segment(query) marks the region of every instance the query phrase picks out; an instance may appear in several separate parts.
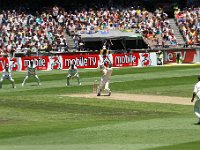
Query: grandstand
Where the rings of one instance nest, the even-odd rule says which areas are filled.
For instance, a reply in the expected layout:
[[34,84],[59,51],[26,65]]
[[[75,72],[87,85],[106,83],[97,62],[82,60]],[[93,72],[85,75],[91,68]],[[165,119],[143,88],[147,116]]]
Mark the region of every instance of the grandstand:
[[[121,5],[115,6],[114,1],[110,0],[106,7],[104,1],[101,1],[100,6],[96,6],[93,8],[86,8],[84,5],[75,9],[69,3],[69,7],[66,7],[68,1],[65,1],[63,7],[59,7],[62,1],[57,2],[56,6],[53,1],[48,1],[48,4],[43,1],[34,3],[33,5],[29,5],[29,1],[21,1],[19,9],[11,9],[12,7],[5,1],[1,0],[2,6],[6,10],[2,10],[0,17],[0,51],[1,55],[15,55],[15,53],[21,53],[27,55],[34,53],[38,55],[43,52],[47,53],[54,52],[62,52],[62,53],[74,51],[89,51],[101,50],[104,40],[111,40],[113,43],[110,48],[112,50],[143,49],[180,48],[190,45],[199,45],[199,7],[188,10],[180,11],[175,10],[175,18],[167,14],[163,8],[159,7],[155,10],[148,10],[148,7],[140,6],[137,4],[147,4],[148,1],[144,1],[133,3],[132,7],[125,7],[132,2],[119,1]],[[14,2],[12,6],[17,6],[20,4]],[[89,5],[97,1],[89,1]],[[26,5],[33,6],[25,8]],[[79,4],[83,3],[87,1],[83,1]],[[191,20],[187,20],[189,16]],[[184,13],[187,14],[184,18]],[[189,12],[191,15],[187,16]]]

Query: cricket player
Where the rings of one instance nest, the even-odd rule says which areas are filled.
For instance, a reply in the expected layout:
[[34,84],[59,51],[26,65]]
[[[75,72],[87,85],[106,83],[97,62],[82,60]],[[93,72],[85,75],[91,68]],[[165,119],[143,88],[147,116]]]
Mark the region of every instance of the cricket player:
[[35,76],[34,77],[37,81],[38,85],[41,85],[40,80],[36,73],[36,65],[32,63],[34,62],[32,61],[31,60],[27,70],[28,71],[26,77],[25,77],[23,82],[22,85],[23,87],[24,85],[25,84],[27,79],[31,76]]
[[69,68],[67,77],[67,81],[66,86],[69,86],[70,84],[70,79],[73,78],[71,79],[76,78],[77,78],[78,84],[79,85],[81,85],[80,78],[78,73],[78,69],[75,64],[76,63],[72,62]]
[[200,74],[198,77],[198,81],[195,85],[194,87],[193,94],[191,101],[192,102],[193,102],[195,97],[197,96],[197,99],[194,106],[194,112],[195,114],[198,118],[199,119],[197,123],[198,124],[200,125]]
[[11,68],[10,70],[8,63],[5,67],[5,68],[2,72],[2,76],[0,80],[0,88],[2,88],[3,81],[6,79],[10,81],[12,85],[13,88],[16,88],[14,81],[14,80],[11,75]]
[[109,53],[109,50],[105,48],[107,47],[105,46],[104,45],[102,50],[100,50],[100,63],[102,63],[108,61],[109,61],[110,64],[112,59],[111,56]]
[[100,96],[103,89],[104,87],[104,91],[108,92],[108,96],[112,95],[111,94],[111,90],[109,88],[110,77],[112,73],[113,70],[110,62],[108,61],[105,62],[101,65],[100,66],[101,71],[102,75],[101,80],[100,78],[100,83],[97,89],[97,96]]

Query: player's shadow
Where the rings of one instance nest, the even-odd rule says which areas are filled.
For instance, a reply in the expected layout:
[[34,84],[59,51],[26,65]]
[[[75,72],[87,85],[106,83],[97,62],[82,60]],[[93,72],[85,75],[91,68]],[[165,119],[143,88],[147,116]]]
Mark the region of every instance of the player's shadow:
[[111,96],[107,94],[102,94],[100,95],[106,97]]
[[32,84],[34,85],[29,85],[32,86],[38,86],[40,85]]
[[194,123],[194,125],[200,126],[200,123]]

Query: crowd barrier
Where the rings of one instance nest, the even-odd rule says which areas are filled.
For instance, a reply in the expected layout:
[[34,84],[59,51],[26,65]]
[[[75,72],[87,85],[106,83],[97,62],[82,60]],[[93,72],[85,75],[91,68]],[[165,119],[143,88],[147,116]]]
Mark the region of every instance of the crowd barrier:
[[137,67],[141,67],[154,66],[172,63],[177,63],[177,56],[178,54],[183,63],[195,63],[200,62],[200,48],[184,48],[182,49],[174,49],[152,50],[137,50],[124,53],[112,53],[103,58],[103,56],[96,52],[63,53],[59,53],[49,56],[34,56],[28,57],[26,56],[10,58],[8,57],[0,57],[0,71],[3,71],[5,64],[9,64],[13,71],[25,71],[31,60],[33,60],[37,66],[37,70],[49,70],[64,69],[68,69],[72,61],[74,61],[78,68],[98,68],[100,64],[104,61],[102,60],[107,59],[111,62],[113,67],[126,67],[130,66]]
[[[73,60],[76,64],[78,68],[98,68],[101,63],[102,65],[102,63],[104,59],[101,55],[97,54],[83,53],[85,54],[79,53],[77,54],[72,55],[64,54],[59,54],[51,56],[37,56],[25,57],[27,56],[21,57],[17,57],[13,58],[3,57],[0,58],[0,71],[2,71],[3,70],[5,65],[8,64],[10,65],[13,71],[25,71],[31,60],[33,60],[37,66],[37,70],[47,70],[64,69],[68,69],[70,65],[70,64]],[[135,53],[125,54],[111,54],[107,55],[107,59],[112,62],[114,68],[115,67],[116,67],[137,66],[139,67],[146,66],[155,66],[157,65],[156,60],[156,52],[150,53],[145,53],[133,52]]]
[[163,57],[163,62],[164,64],[175,63],[177,62],[177,56],[179,55],[180,58],[182,63],[196,63],[200,62],[200,49],[198,48],[187,48],[183,49],[174,49],[164,50],[163,53],[164,59]]

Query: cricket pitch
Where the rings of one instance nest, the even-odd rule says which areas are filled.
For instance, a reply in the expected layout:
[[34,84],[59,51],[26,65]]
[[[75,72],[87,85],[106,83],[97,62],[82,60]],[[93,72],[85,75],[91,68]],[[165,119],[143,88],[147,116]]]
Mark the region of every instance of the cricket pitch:
[[90,93],[88,94],[74,94],[60,95],[61,97],[64,96],[75,97],[88,98],[95,99],[93,98],[100,99],[118,100],[126,101],[130,101],[145,102],[165,103],[174,104],[189,105],[193,105],[193,103],[191,103],[189,98],[181,97],[162,96],[158,95],[144,95],[134,94],[116,93],[112,93],[111,96],[105,95],[107,94],[103,94],[100,96],[98,96],[94,93]]

